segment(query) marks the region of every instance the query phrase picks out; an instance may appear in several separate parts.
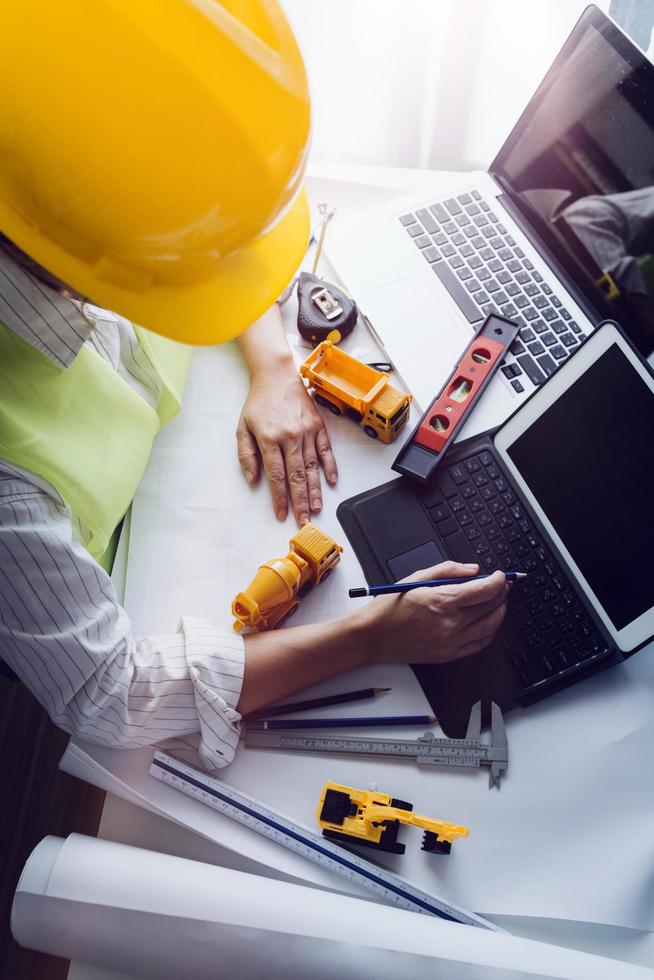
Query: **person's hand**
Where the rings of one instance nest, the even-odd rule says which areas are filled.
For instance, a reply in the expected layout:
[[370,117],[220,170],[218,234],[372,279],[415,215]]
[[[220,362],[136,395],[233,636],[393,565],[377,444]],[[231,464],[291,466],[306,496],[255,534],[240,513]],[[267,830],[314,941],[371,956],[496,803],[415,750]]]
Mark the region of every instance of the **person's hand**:
[[322,508],[320,468],[324,470],[326,480],[331,486],[337,482],[337,468],[324,422],[313,401],[307,392],[289,356],[289,360],[272,367],[252,378],[250,388],[236,429],[238,457],[247,482],[254,485],[260,477],[262,466],[268,480],[274,508],[281,521],[287,517],[289,495],[297,524],[301,525]]
[[[377,662],[440,663],[461,658],[479,652],[491,642],[504,618],[509,587],[504,574],[499,571],[485,579],[454,586],[425,587],[402,594],[375,597],[360,612],[369,660]],[[402,581],[473,576],[479,573],[478,566],[446,562],[435,567],[417,572]]]

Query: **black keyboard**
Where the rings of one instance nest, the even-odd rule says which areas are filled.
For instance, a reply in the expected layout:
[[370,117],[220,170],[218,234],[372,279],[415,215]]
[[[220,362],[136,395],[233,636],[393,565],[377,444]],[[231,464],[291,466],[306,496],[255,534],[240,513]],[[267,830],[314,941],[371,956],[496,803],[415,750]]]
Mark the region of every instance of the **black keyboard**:
[[491,313],[498,313],[520,324],[520,333],[512,345],[501,370],[507,382],[517,394],[525,391],[525,377],[535,386],[544,382],[579,345],[586,333],[573,318],[552,287],[527,257],[479,191],[473,190],[400,216],[399,220],[434,272],[471,324],[478,324]]
[[486,450],[442,469],[434,487],[421,494],[421,499],[436,530],[446,543],[450,554],[459,561],[476,561],[484,573],[497,569],[529,572],[529,577],[512,585],[507,616],[498,636],[503,645],[516,681],[525,692],[561,678],[604,657],[610,652],[606,642],[577,597],[568,577],[528,517],[492,453]]

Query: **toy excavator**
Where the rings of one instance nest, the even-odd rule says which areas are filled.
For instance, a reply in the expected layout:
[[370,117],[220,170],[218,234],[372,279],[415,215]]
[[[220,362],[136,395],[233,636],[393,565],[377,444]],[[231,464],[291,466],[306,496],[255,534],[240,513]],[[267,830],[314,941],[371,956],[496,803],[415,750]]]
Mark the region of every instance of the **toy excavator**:
[[289,553],[283,558],[274,559],[260,566],[255,577],[245,591],[238,593],[232,604],[232,613],[235,618],[233,630],[239,632],[245,627],[255,630],[267,630],[277,628],[296,611],[299,602],[313,587],[322,583],[339,561],[343,549],[331,538],[308,521],[289,543]]
[[317,816],[319,826],[323,828],[323,836],[338,843],[361,845],[396,854],[404,854],[406,845],[397,842],[398,831],[401,823],[408,824],[424,829],[422,849],[429,852],[449,854],[453,842],[458,838],[468,836],[469,832],[467,828],[412,813],[413,805],[377,791],[365,791],[328,782],[323,788],[318,807]]

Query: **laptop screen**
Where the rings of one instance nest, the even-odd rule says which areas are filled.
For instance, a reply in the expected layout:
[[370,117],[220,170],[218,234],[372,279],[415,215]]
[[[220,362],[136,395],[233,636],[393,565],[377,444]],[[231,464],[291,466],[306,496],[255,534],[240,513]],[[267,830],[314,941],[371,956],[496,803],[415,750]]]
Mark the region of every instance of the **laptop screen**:
[[[653,632],[654,584],[651,571],[654,537],[652,482],[654,478],[654,380],[612,327],[602,328],[548,384],[508,422],[495,441],[499,449],[504,449],[513,474],[578,570],[577,580],[584,582],[615,636],[635,623],[649,618]],[[619,340],[606,344],[607,331]]]
[[533,222],[596,308],[618,320],[646,355],[654,348],[654,67],[598,9],[591,8],[584,14],[491,167],[491,172],[503,182],[511,197]]

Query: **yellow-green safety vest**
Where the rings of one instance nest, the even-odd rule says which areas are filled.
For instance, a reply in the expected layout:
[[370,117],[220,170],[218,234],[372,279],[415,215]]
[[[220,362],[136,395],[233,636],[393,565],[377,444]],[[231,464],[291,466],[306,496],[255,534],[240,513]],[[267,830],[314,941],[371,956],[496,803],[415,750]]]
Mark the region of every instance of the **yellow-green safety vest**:
[[130,504],[141,479],[158,429],[178,412],[192,349],[136,326],[137,335],[162,382],[162,394],[156,411],[135,391],[92,349],[84,345],[70,366],[63,370],[0,322],[0,458],[26,470],[51,484],[90,533],[86,548],[105,567],[110,566],[112,536]]

